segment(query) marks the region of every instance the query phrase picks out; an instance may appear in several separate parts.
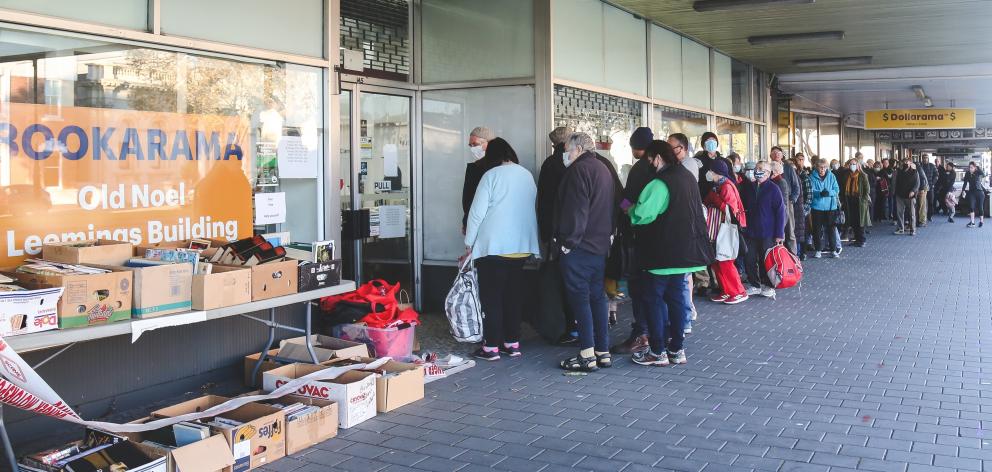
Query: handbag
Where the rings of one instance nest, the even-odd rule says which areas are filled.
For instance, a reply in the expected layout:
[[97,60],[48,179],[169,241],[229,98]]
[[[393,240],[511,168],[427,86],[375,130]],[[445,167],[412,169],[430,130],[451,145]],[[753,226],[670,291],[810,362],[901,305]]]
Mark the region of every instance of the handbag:
[[718,208],[710,207],[707,206],[705,215],[706,221],[707,236],[711,242],[715,241],[718,235],[721,217],[722,216]]
[[839,197],[834,199],[837,201],[837,209],[833,210],[832,221],[835,226],[842,226],[846,224],[846,215],[840,203]]
[[445,310],[453,337],[459,342],[472,343],[483,341],[483,313],[479,297],[477,272],[471,259],[467,257],[460,266],[452,287],[445,299]]
[[738,257],[740,240],[738,227],[732,221],[729,206],[729,204],[725,206],[724,212],[725,218],[720,224],[716,240],[716,255],[715,259],[718,261],[727,261],[734,260]]

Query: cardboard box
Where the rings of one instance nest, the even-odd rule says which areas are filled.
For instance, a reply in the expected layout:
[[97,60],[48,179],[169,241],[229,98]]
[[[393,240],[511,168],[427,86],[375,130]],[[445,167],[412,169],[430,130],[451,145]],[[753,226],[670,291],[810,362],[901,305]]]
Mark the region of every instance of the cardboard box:
[[[245,356],[244,361],[244,385],[250,388],[260,388],[262,384],[262,375],[268,371],[283,366],[285,364],[270,360],[266,360],[259,369],[257,379],[252,379],[252,374],[255,366],[261,358],[261,352]],[[268,356],[274,356],[279,355],[281,349],[272,349],[268,351]]]
[[[167,472],[167,453],[158,448],[126,440],[122,437],[99,432],[103,436],[115,438],[109,442],[104,443],[90,444],[83,441],[77,441],[64,446],[77,446],[82,449],[75,459],[62,466],[44,466],[53,471],[64,472],[71,472],[79,470],[104,470],[97,467],[112,461],[117,467],[112,466],[106,470],[126,470],[138,472]],[[21,465],[27,465],[34,470],[44,468],[38,464],[33,464],[26,458],[22,460]]]
[[[166,471],[171,472],[200,471],[209,472],[232,472],[232,467],[235,461],[231,449],[222,435],[216,434],[208,438],[185,446],[173,449],[161,448],[145,444],[141,445],[145,447],[166,455]],[[120,435],[133,442],[140,443],[146,440],[146,433],[121,433]],[[143,424],[158,418],[146,417],[127,424]]]
[[[294,454],[314,445],[330,439],[336,437],[338,430],[338,408],[337,403],[327,400],[323,400],[295,395],[287,395],[276,399],[263,402],[268,404],[277,403],[288,405],[299,403],[320,407],[318,411],[291,421],[287,419],[286,438],[286,455]],[[261,390],[238,395],[239,397],[264,394]]]
[[133,310],[132,314],[134,318],[150,318],[190,310],[192,306],[192,288],[193,266],[189,262],[145,267],[94,266],[107,268],[117,271],[130,271],[133,275]]
[[132,296],[133,276],[130,271],[116,271],[111,273],[82,275],[45,275],[16,273],[17,282],[27,288],[36,289],[61,286],[65,289],[57,307],[59,329],[91,326],[130,319],[132,314]]
[[297,293],[298,281],[298,260],[287,259],[279,262],[272,262],[250,267],[252,292],[252,301],[263,300]]
[[[273,462],[285,456],[285,415],[283,411],[272,406],[258,403],[249,403],[237,409],[224,413],[222,417],[244,423],[235,427],[211,427],[211,430],[224,436],[234,457],[233,472],[240,472],[256,468]],[[218,396],[209,395],[152,412],[153,417],[175,417],[190,413],[199,412],[226,402],[229,398]]]
[[341,274],[341,259],[320,263],[309,261],[300,262],[299,267],[299,286],[298,291],[303,292],[315,290],[333,286],[340,284]]
[[[144,257],[148,249],[165,249],[188,248],[192,240],[188,240],[172,241],[173,242],[166,241],[155,244],[151,244],[145,243],[134,247],[134,256],[139,257]],[[204,239],[211,242],[211,247],[201,252],[203,256],[208,257],[212,256],[220,247],[228,243],[226,240],[208,239]]]
[[50,330],[58,328],[58,319],[57,308],[61,293],[57,287],[37,290],[0,293],[0,336],[4,337]]
[[[339,428],[347,429],[376,416],[376,397],[375,374],[361,371],[349,371],[332,380],[310,382],[297,390],[297,395],[324,400],[333,400],[339,405]],[[263,376],[263,391],[270,392],[294,379],[329,368],[325,366],[299,363],[283,366],[266,372]]]
[[[73,264],[88,264],[111,265],[117,266],[122,265],[133,256],[133,247],[130,243],[108,240],[93,240],[91,241],[81,241],[46,244],[42,246],[42,259],[57,262]],[[76,245],[94,243],[90,246],[78,247]]]
[[[376,370],[384,372],[388,375],[377,374],[376,378],[377,400],[377,411],[381,413],[388,412],[420,400],[424,398],[424,370],[422,366],[390,360]],[[371,363],[376,359],[359,357],[350,359],[337,359],[323,364],[329,366],[359,363]]]
[[[310,335],[318,363],[326,362],[335,358],[370,357],[367,346],[363,343],[348,341],[324,335]],[[306,337],[298,337],[284,340],[280,343],[281,351],[279,356],[308,363],[313,362],[306,347]]]
[[251,271],[247,268],[232,267],[215,265],[210,275],[194,274],[192,278],[192,310],[208,310],[248,303],[251,301]]

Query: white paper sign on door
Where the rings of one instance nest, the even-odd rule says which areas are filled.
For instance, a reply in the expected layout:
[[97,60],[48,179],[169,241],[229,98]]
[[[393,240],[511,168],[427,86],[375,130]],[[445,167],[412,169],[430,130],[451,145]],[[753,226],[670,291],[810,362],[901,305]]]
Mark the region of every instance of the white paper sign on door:
[[383,144],[383,171],[385,177],[398,177],[398,149],[395,143]]
[[406,207],[399,205],[384,205],[379,207],[379,220],[380,224],[379,239],[398,238],[406,237]]
[[277,151],[278,164],[281,178],[316,178],[319,170],[317,154],[317,147],[309,148],[303,143],[302,138],[297,136],[282,136],[278,144]]
[[275,193],[256,193],[254,197],[255,207],[255,225],[277,224],[286,222],[286,201],[284,192],[279,192]]

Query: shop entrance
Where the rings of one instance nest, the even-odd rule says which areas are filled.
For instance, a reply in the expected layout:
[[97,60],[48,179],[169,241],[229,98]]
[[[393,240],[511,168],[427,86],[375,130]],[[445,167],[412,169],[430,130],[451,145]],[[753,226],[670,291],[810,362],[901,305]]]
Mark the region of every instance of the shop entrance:
[[412,111],[413,93],[408,91],[343,82],[340,103],[341,145],[341,179],[340,188],[343,213],[353,209],[368,210],[368,237],[342,241],[343,270],[346,276],[361,283],[374,279],[384,279],[393,283],[398,282],[411,296],[415,294],[415,271],[413,250],[412,205],[413,197],[412,180]]

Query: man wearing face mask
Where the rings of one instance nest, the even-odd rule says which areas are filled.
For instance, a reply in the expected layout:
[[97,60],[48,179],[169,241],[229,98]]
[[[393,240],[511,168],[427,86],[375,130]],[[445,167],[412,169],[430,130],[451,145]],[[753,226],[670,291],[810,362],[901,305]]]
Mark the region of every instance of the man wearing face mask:
[[866,242],[865,229],[871,226],[871,220],[869,215],[870,201],[869,191],[870,187],[869,179],[866,172],[862,172],[857,160],[853,159],[849,163],[849,172],[843,189],[844,205],[846,220],[853,232],[853,245],[857,247],[864,247]]
[[803,237],[803,231],[799,227],[799,223],[803,220],[800,218],[797,222],[797,213],[802,216],[802,210],[801,201],[802,197],[800,184],[796,170],[790,165],[783,160],[784,154],[782,148],[775,146],[771,148],[770,156],[771,161],[782,164],[782,180],[785,183],[781,187],[786,204],[788,206],[787,217],[787,225],[785,230],[786,240],[786,247],[795,254],[800,254],[799,248],[797,242],[797,237]]
[[470,133],[468,144],[471,159],[466,168],[462,194],[463,218],[462,232],[464,235],[468,216],[477,189],[482,177],[487,169],[480,162],[486,151],[489,142],[497,137],[492,130],[486,127],[476,127]]
[[610,171],[596,156],[596,146],[592,137],[585,133],[573,133],[566,141],[563,162],[567,169],[559,190],[555,208],[554,248],[560,256],[560,266],[569,305],[576,319],[579,337],[579,354],[560,363],[563,369],[575,371],[592,371],[612,366],[609,350],[608,300],[605,291],[605,268],[612,241],[614,213],[618,211],[613,179]]
[[934,194],[933,189],[936,183],[936,178],[937,170],[935,165],[931,162],[929,154],[923,154],[920,162],[917,167],[920,174],[920,190],[918,194],[918,218],[919,226],[927,226],[928,222],[932,221],[932,212]]
[[756,292],[763,296],[775,299],[776,292],[764,268],[763,260],[767,250],[784,241],[787,218],[787,207],[779,187],[772,179],[768,161],[757,162],[753,175],[754,179],[750,186],[753,190],[744,191],[753,195],[742,195],[748,221],[748,225],[744,232],[747,237],[748,252],[745,267],[749,284],[753,287],[748,290],[749,294]]
[[[916,197],[920,187],[919,173],[912,165],[912,161],[908,158],[904,160],[902,168],[896,174],[895,180],[896,202],[896,217],[898,230],[894,234],[905,234],[916,235],[916,219],[917,215],[915,205]],[[907,226],[907,210],[909,213]]]
[[[560,185],[566,170],[563,160],[566,139],[573,131],[566,127],[557,127],[548,135],[554,151],[543,163],[540,171],[537,190],[537,211],[539,235],[543,251],[550,252],[555,249],[550,246],[553,235],[555,203]],[[547,324],[542,323],[537,331],[553,342],[552,336],[562,335],[557,339],[559,343],[577,342],[577,333],[573,316],[566,302],[566,297],[558,266],[558,261],[546,258],[541,267],[542,294],[540,306],[541,319],[549,319]],[[555,331],[561,330],[560,320],[565,319],[564,334]]]
[[878,221],[884,220],[888,218],[889,182],[891,171],[888,167],[888,160],[874,163],[874,179],[873,184],[875,196],[873,212],[873,220]]
[[[700,163],[697,175],[697,179],[700,196],[705,195],[709,191],[711,184],[706,181],[705,176],[706,172],[710,171],[715,160],[723,158],[719,152],[719,142],[716,134],[708,131],[702,134],[700,139],[703,147],[703,149],[694,156]],[[711,275],[708,270],[703,270],[693,274],[694,280],[693,284],[704,295],[708,292],[717,293],[713,284]],[[699,204],[702,205],[701,199]]]

